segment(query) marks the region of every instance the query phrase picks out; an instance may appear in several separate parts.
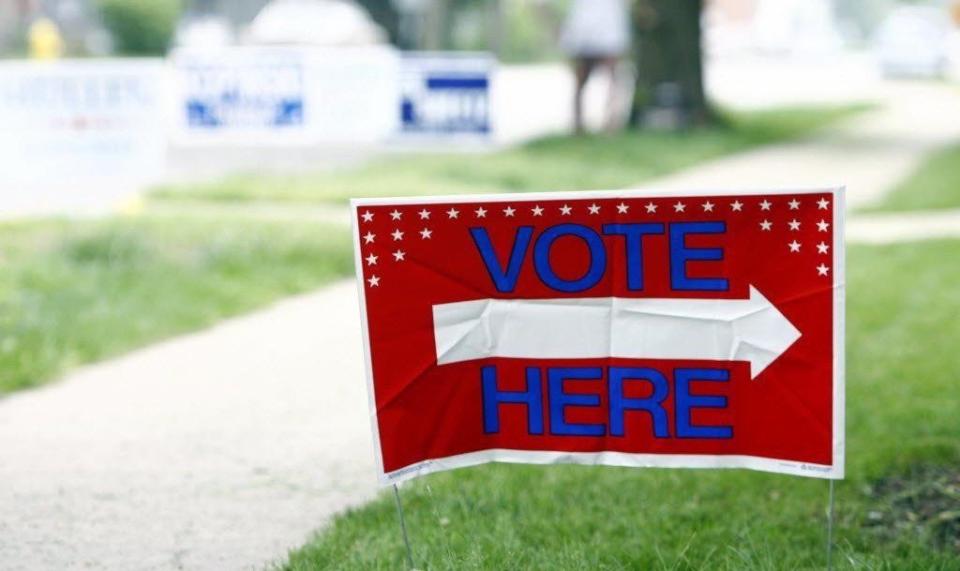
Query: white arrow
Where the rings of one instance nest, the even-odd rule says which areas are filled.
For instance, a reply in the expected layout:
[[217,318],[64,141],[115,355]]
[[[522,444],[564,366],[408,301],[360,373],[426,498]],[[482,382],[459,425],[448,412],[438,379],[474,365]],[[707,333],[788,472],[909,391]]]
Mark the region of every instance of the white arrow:
[[484,299],[433,306],[435,346],[439,365],[492,357],[562,359],[613,358],[750,361],[752,378],[756,377],[791,346],[802,335],[785,316],[757,290],[751,286],[749,300],[715,299],[571,298],[560,299],[516,300]]

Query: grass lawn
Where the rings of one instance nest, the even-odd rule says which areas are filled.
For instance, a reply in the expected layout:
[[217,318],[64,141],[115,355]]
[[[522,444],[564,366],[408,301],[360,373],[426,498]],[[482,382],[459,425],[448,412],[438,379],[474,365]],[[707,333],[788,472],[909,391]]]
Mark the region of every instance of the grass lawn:
[[960,145],[954,145],[935,154],[924,162],[909,178],[888,194],[882,202],[865,210],[876,211],[907,211],[945,209],[960,209]]
[[[543,467],[491,465],[422,477],[401,489],[419,569],[816,569],[825,567],[824,515],[828,489],[825,481],[741,471],[640,470],[570,466]],[[848,479],[837,484],[837,518],[835,564],[836,569],[960,570],[960,350],[960,264],[943,262],[960,259],[960,240],[876,247],[853,247],[848,256]],[[400,569],[404,555],[392,495],[384,494],[379,500],[341,516],[309,544],[292,554],[284,569]]]
[[289,176],[235,176],[212,184],[159,188],[151,196],[157,200],[180,199],[226,201],[257,200],[301,202],[345,202],[352,197],[600,189],[621,188],[713,158],[758,146],[797,137],[865,109],[862,105],[832,107],[813,107],[730,114],[723,125],[680,133],[650,132],[629,132],[613,136],[557,137],[537,141],[521,147],[489,154],[405,155],[387,158],[353,170],[329,173]]
[[172,335],[202,328],[226,317],[248,311],[277,298],[313,288],[327,280],[353,271],[351,249],[347,229],[326,227],[313,223],[229,221],[193,217],[182,219],[147,216],[96,221],[3,223],[0,231],[0,394],[44,383],[70,367],[101,359]]
[[351,246],[345,229],[291,216],[270,220],[269,212],[234,212],[221,201],[342,202],[351,196],[564,189],[621,186],[726,153],[797,136],[866,108],[862,106],[808,108],[735,115],[725,125],[683,134],[629,133],[612,137],[554,138],[491,154],[394,157],[350,172],[291,177],[239,176],[216,184],[159,189],[142,217],[0,224],[0,394],[44,383],[73,366],[103,359],[172,335],[192,331],[352,272]]

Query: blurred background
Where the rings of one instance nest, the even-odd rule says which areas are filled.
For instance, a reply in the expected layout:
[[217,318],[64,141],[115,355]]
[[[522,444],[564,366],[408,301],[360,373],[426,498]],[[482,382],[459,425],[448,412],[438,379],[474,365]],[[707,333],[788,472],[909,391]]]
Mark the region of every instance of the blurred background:
[[[571,130],[575,71],[566,61],[576,47],[562,45],[572,1],[552,0],[217,1],[213,0],[5,0],[0,7],[0,54],[4,55],[0,145],[7,162],[0,210],[5,214],[102,212],[158,183],[204,181],[238,172],[289,172],[336,167],[403,150],[485,151]],[[708,99],[718,110],[762,109],[778,106],[867,102],[882,96],[884,79],[909,77],[946,81],[957,74],[959,7],[951,1],[899,2],[892,0],[712,0],[669,15],[671,23],[656,14],[657,2],[633,2],[626,8],[631,44],[612,65],[596,65],[584,94],[585,123],[595,130],[629,127],[679,128],[702,122]]]
[[[766,188],[848,185],[850,486],[839,488],[839,545],[850,568],[954,568],[960,548],[960,429],[956,425],[960,307],[960,0],[0,0],[0,568],[236,568],[254,568],[273,562],[310,568],[371,567],[400,553],[392,538],[367,550],[350,548],[371,536],[395,538],[388,497],[346,516],[313,540],[309,534],[341,511],[375,497],[347,206],[350,197],[637,188]],[[589,486],[617,499],[632,484],[641,498],[655,485],[664,505],[719,524],[702,546],[690,548],[683,530],[650,520],[633,528],[638,569],[721,557],[714,569],[764,566],[741,550],[706,551],[751,535],[774,569],[820,566],[819,488],[800,482],[787,495],[773,476],[736,474],[622,477],[607,469],[593,474]],[[437,522],[459,513],[445,533],[467,538],[460,545],[435,532],[450,565],[481,544],[484,557],[510,544],[502,529],[464,525],[488,507],[443,502],[464,492],[483,498],[491,486],[519,506],[532,488],[547,496],[584,485],[579,471],[483,468],[431,478],[410,510],[425,545]],[[736,503],[756,505],[759,496],[777,516],[754,519]],[[542,517],[549,500],[519,510],[528,520]],[[553,559],[523,559],[531,569],[563,566]],[[727,503],[699,500],[722,487]],[[659,546],[643,540],[645,530],[660,529]],[[287,564],[286,551],[311,541]]]

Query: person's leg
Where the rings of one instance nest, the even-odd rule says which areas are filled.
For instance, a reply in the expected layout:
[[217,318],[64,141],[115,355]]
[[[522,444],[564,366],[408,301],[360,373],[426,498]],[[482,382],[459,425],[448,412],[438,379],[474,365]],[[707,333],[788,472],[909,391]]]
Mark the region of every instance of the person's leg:
[[583,99],[584,89],[591,72],[593,65],[592,59],[585,57],[578,57],[574,63],[575,84],[574,103],[574,129],[577,134],[581,134],[585,131],[583,115]]
[[608,72],[610,80],[605,112],[604,122],[605,130],[609,133],[616,132],[621,127],[620,112],[621,101],[620,100],[619,69],[620,61],[618,56],[611,56],[603,59],[601,65]]

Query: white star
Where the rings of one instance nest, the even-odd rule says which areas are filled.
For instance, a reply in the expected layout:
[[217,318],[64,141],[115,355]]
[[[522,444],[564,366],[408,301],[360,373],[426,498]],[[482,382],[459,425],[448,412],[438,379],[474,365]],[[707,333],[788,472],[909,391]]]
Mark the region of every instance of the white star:
[[592,215],[599,214],[600,208],[600,206],[599,206],[594,203],[593,202],[588,208],[590,214]]
[[364,239],[366,244],[369,244],[374,242],[375,240],[375,236],[372,232],[368,232],[367,234],[363,236]]
[[827,276],[829,272],[829,267],[822,263],[816,268],[818,272],[818,275],[823,276]]
[[450,219],[454,219],[458,218],[459,214],[459,211],[454,208],[452,208],[446,212],[449,218]]
[[367,211],[362,214],[363,221],[366,222],[371,222],[373,219],[374,215],[371,211]]
[[772,223],[768,220],[765,220],[760,223],[761,230],[766,231],[770,231],[772,227]]
[[800,229],[801,223],[795,219],[794,219],[788,222],[791,231],[797,231]]
[[790,210],[798,210],[800,206],[800,201],[796,199],[794,199],[788,202],[788,203]]
[[616,206],[619,214],[625,214],[627,213],[629,209],[629,205],[626,204],[621,202],[621,203]]
[[772,203],[768,200],[764,199],[760,204],[761,210],[765,211],[769,211],[771,209]]
[[821,221],[817,223],[818,229],[818,231],[823,232],[827,232],[829,227],[829,222],[828,224],[825,220],[821,219]]
[[405,252],[401,250],[396,250],[393,254],[395,261],[404,261],[405,259]]
[[657,205],[651,202],[646,205],[645,206],[647,212],[650,213],[655,213],[657,209]]
[[708,201],[702,205],[704,212],[713,212],[714,208],[714,204],[712,202]]
[[477,218],[485,218],[487,211],[487,210],[482,207],[479,207],[475,212]]
[[823,254],[827,254],[829,249],[829,245],[824,242],[819,242],[821,243],[817,244],[818,253]]
[[533,215],[536,216],[542,216],[544,211],[544,209],[538,205],[531,209]]
[[374,275],[367,280],[371,288],[372,287],[378,287],[380,282],[380,278],[379,277]]
[[830,202],[826,198],[822,198],[816,203],[818,204],[818,208],[822,210],[827,210],[829,207]]
[[730,204],[732,205],[731,206],[732,210],[738,212],[742,211],[743,203],[738,200],[737,200]]
[[674,208],[675,212],[680,213],[685,211],[685,205],[681,202],[677,202],[674,206]]
[[397,221],[395,220],[400,220],[402,216],[401,212],[395,209],[395,210],[390,213],[392,220]]
[[371,254],[366,258],[367,264],[371,266],[377,264],[378,256],[374,255],[375,254]]
[[399,241],[403,239],[404,233],[398,229],[392,233],[393,240],[395,241]]
[[428,210],[424,209],[418,213],[420,217],[421,220],[426,220],[430,218],[430,214],[431,214]]
[[509,206],[503,210],[504,215],[507,217],[513,217],[515,213],[516,210],[512,207]]
[[801,244],[795,240],[788,244],[788,245],[790,249],[790,252],[799,252],[800,250]]
[[432,231],[428,229],[424,228],[420,233],[422,239],[430,239],[432,235]]
[[573,209],[566,204],[564,204],[560,209],[562,215],[570,215]]

